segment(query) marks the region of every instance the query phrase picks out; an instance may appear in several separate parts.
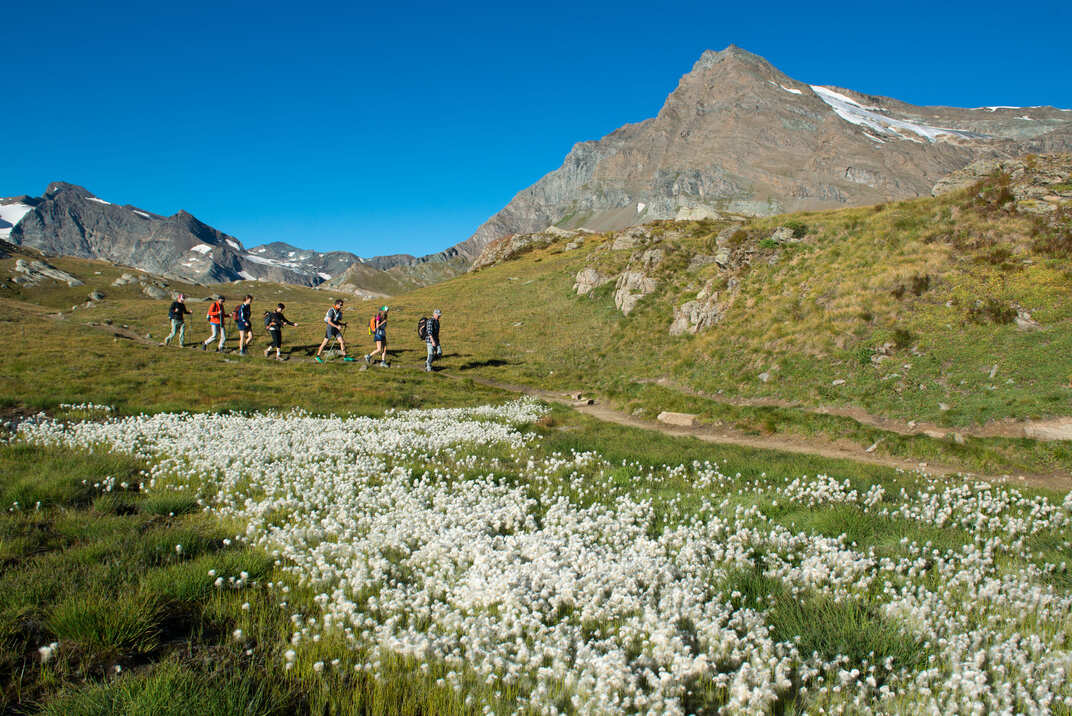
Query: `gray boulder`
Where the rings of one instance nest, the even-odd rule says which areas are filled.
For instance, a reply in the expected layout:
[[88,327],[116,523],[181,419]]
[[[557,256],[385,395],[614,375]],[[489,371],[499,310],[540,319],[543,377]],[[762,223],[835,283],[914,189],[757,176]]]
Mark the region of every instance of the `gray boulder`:
[[153,284],[146,284],[142,289],[142,293],[151,298],[162,300],[170,298],[171,294],[165,289]]
[[588,295],[590,292],[612,280],[612,277],[607,276],[592,268],[587,268],[578,272],[575,278],[574,290],[579,295]]
[[627,271],[620,275],[616,284],[615,302],[617,307],[624,315],[628,315],[634,309],[636,304],[641,298],[654,292],[658,284],[657,280],[649,277],[644,273],[632,271]]

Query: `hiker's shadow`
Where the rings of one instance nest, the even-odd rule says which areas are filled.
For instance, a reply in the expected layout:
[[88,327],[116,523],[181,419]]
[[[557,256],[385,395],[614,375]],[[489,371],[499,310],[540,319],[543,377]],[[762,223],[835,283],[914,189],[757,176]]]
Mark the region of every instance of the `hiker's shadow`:
[[475,361],[471,361],[461,364],[458,369],[461,370],[465,370],[488,367],[498,367],[518,364],[502,359],[486,359],[488,360]]

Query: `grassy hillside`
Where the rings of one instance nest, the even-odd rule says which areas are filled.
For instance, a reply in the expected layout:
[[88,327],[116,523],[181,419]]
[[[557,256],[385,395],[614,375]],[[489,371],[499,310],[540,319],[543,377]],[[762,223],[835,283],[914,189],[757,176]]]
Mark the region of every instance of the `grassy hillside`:
[[[639,246],[614,251],[615,234],[589,236],[580,248],[567,251],[568,237],[459,279],[408,294],[405,301],[444,308],[444,342],[473,348],[490,372],[504,378],[566,388],[589,387],[628,397],[633,381],[667,378],[697,392],[754,399],[777,399],[805,406],[859,406],[876,415],[957,426],[1067,414],[1072,396],[1072,230],[1068,210],[1041,219],[1005,199],[1007,177],[995,176],[985,185],[950,196],[869,207],[757,220],[735,228],[716,222],[661,222],[649,226]],[[656,278],[659,286],[626,317],[615,308],[613,281],[581,298],[572,289],[576,273],[588,267],[614,277],[626,268]],[[722,320],[695,335],[669,336],[674,310],[704,291],[716,295]],[[709,261],[722,246],[731,252],[729,269]],[[662,253],[657,262],[644,255],[654,249]]]

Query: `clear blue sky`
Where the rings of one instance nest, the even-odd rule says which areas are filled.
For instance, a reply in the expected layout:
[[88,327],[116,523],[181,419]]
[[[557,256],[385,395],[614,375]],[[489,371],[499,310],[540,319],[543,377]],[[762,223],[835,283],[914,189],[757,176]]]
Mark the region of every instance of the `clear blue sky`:
[[1072,3],[1044,0],[1027,3],[900,3],[542,2],[527,8],[506,3],[385,3],[381,5],[306,3],[182,3],[166,9],[147,3],[60,2],[9,4],[3,15],[0,195],[39,194],[55,179],[81,184],[103,198],[165,214],[184,209],[251,246],[276,239],[319,250],[343,249],[364,255],[433,252],[464,239],[519,191],[558,166],[574,142],[602,137],[623,124],[652,117],[702,52],[735,44],[763,56],[791,77],[811,83],[834,84],[919,104],[1072,106]]

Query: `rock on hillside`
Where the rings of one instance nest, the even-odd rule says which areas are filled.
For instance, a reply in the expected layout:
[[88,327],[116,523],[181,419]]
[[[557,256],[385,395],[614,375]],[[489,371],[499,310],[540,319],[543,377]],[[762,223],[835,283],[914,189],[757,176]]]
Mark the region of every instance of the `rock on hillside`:
[[937,196],[965,189],[995,176],[1004,175],[1007,181],[1010,194],[1015,201],[1017,210],[1037,214],[1047,214],[1072,205],[1072,154],[1060,154],[1001,160],[980,160],[940,180],[933,189],[933,195]]
[[660,219],[695,219],[733,214],[762,215],[869,204],[928,195],[938,179],[979,159],[1015,157],[1029,152],[1072,151],[1072,112],[1047,107],[962,109],[946,107],[920,107],[831,86],[808,85],[786,76],[762,58],[733,46],[721,52],[707,51],[681,80],[656,117],[623,127],[600,140],[577,143],[560,167],[520,193],[455,250],[472,261],[488,243],[503,236],[539,233],[551,225],[607,231]]

